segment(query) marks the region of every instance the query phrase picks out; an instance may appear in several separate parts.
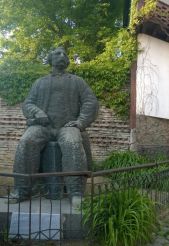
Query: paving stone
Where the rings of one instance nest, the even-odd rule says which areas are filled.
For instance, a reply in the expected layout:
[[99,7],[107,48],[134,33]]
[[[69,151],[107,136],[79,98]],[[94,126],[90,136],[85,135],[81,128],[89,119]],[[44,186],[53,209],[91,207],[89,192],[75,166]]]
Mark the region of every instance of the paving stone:
[[167,242],[169,241],[164,238],[157,238],[152,245],[153,246],[162,246],[167,243],[169,243]]

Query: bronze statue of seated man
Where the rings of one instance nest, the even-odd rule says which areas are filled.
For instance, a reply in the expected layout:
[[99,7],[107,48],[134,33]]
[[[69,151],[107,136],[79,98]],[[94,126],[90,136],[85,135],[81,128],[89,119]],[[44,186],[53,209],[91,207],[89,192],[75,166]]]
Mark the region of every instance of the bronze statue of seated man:
[[[23,104],[23,113],[27,120],[28,126],[19,143],[16,152],[13,172],[27,174],[38,173],[40,165],[40,154],[48,142],[52,140],[57,141],[60,147],[62,155],[62,171],[66,172],[73,171],[86,171],[88,170],[86,150],[90,147],[85,145],[84,137],[87,139],[87,133],[85,130],[96,118],[98,110],[98,101],[90,88],[83,79],[66,71],[69,64],[69,59],[63,47],[58,47],[48,55],[48,61],[52,68],[51,74],[38,79],[33,85],[28,96]],[[85,185],[81,186],[81,179],[78,177],[68,177],[64,179],[70,197],[80,196],[84,193]],[[23,188],[28,184],[26,179],[18,177],[14,181],[14,191],[11,197],[22,200],[26,200],[28,197],[28,190]]]

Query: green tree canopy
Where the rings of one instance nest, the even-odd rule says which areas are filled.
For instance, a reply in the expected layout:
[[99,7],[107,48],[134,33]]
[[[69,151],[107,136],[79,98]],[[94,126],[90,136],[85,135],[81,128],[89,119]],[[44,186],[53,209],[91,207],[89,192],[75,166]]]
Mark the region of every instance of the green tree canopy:
[[60,44],[64,45],[69,51],[71,55],[78,53],[84,61],[94,58],[98,53],[102,52],[104,45],[121,25],[122,21],[124,0],[47,0],[19,0],[15,1],[11,0],[0,0],[0,29],[2,34],[1,37],[1,46],[7,50],[6,55],[10,56],[25,57],[33,59],[44,57],[51,47],[54,47]]
[[122,28],[123,12],[124,0],[36,0],[0,0],[0,32],[1,30],[0,42],[2,55],[0,61],[0,95],[4,97],[9,104],[15,104],[23,101],[35,79],[43,76],[48,73],[50,68],[42,63],[50,49],[60,45],[64,46],[69,54],[72,61],[74,56],[77,52],[83,62],[79,67],[72,62],[68,70],[82,77],[90,84],[98,98],[102,102],[108,107],[112,108],[121,116],[128,115],[129,98],[128,87],[129,76],[131,64],[136,56],[136,39],[127,30]]

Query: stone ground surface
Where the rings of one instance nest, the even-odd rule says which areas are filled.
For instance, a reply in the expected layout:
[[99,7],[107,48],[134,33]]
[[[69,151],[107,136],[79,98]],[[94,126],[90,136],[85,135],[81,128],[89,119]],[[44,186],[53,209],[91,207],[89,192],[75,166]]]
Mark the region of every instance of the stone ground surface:
[[[166,210],[161,211],[159,218],[159,226],[156,233],[153,235],[153,239],[152,242],[147,244],[146,246],[169,246],[169,208],[164,209]],[[143,244],[142,246],[144,246]]]
[[[59,243],[54,242],[56,243],[52,242],[39,244],[34,243],[32,244],[28,243],[20,244],[15,243],[3,244],[0,243],[0,246],[89,246],[89,244],[88,243],[84,243],[84,241],[77,241],[79,242],[73,241],[72,242],[68,241],[70,242],[65,242],[61,244],[58,242]],[[94,244],[93,246],[95,246]],[[98,244],[97,246],[99,246]]]

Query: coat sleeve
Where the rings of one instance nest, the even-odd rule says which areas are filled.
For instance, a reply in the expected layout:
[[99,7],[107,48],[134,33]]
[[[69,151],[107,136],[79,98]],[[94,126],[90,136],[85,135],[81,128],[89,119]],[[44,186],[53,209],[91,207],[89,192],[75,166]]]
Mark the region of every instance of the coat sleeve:
[[84,80],[80,79],[78,83],[79,84],[80,104],[80,113],[78,119],[77,119],[80,124],[81,128],[84,129],[90,125],[96,118],[98,113],[99,105],[96,97],[89,86],[87,84]]
[[28,96],[25,100],[22,106],[22,110],[24,115],[27,119],[33,119],[35,118],[35,114],[42,111],[43,112],[37,105],[38,92],[39,84],[39,80],[37,80],[33,85],[30,91]]

